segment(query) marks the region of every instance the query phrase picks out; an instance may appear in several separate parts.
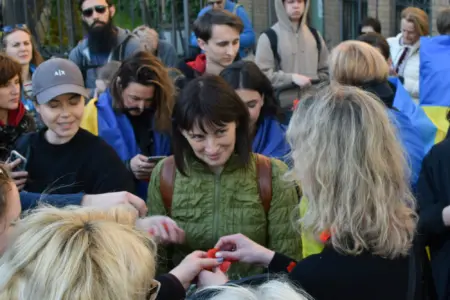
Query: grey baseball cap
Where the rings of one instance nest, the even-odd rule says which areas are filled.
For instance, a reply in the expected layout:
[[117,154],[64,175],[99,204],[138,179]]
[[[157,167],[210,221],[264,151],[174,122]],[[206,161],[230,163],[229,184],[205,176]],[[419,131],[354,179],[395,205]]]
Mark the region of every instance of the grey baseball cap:
[[69,60],[60,58],[52,58],[39,65],[33,74],[32,79],[32,90],[39,104],[44,104],[60,95],[70,93],[78,94],[88,98],[89,94],[86,88],[85,88],[83,76],[80,70],[76,64]]

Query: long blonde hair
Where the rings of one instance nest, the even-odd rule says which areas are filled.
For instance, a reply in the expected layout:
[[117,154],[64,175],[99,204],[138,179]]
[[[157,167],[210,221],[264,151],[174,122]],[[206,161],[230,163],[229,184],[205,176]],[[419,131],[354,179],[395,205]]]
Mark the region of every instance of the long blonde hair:
[[409,174],[404,154],[389,119],[385,108],[376,97],[357,88],[334,83],[318,91],[314,96],[301,100],[290,122],[287,137],[292,149],[294,169],[287,175],[302,182],[303,191],[309,202],[307,211],[300,222],[304,229],[316,235],[328,230],[331,234],[330,242],[336,250],[349,255],[357,255],[365,251],[384,257],[392,258],[407,254],[411,246],[416,226],[415,201],[410,191],[408,179]]
[[342,84],[357,86],[360,86],[369,81],[374,81],[383,82],[387,81],[389,74],[389,65],[379,50],[368,44],[360,41],[346,41],[341,43],[332,50],[329,60],[330,78]]
[[18,223],[15,237],[0,261],[0,299],[13,299],[28,300],[35,299],[58,300],[88,300],[93,299],[128,300],[145,300],[155,274],[155,245],[146,234],[134,229],[135,214],[121,207],[107,211],[91,208],[73,208],[59,209],[51,207],[43,207],[30,214]]

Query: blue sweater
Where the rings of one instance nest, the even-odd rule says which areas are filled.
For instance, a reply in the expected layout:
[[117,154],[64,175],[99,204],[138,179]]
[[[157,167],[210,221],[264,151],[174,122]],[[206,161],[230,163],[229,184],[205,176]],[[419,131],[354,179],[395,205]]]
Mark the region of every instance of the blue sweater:
[[266,116],[259,125],[252,146],[252,152],[260,154],[270,157],[279,159],[285,162],[286,156],[290,151],[290,148],[286,140],[285,136],[286,130],[286,126],[282,125],[275,117],[271,116]]
[[[240,18],[244,25],[244,29],[240,36],[240,53],[239,51],[240,58],[245,58],[248,54],[246,49],[253,48],[255,44],[256,36],[254,31],[249,17],[244,7],[243,6],[239,6],[236,11],[236,15]],[[234,3],[228,0],[226,0],[225,4],[224,9],[232,13],[237,4]],[[197,38],[193,32],[190,39],[191,46],[198,47]],[[201,10],[198,15],[197,18],[203,15],[213,7],[209,5]]]

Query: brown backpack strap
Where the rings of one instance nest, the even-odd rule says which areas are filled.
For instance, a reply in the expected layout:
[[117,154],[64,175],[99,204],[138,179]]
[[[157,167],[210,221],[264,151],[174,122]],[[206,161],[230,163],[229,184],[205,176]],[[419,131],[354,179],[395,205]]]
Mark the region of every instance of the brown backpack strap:
[[267,215],[271,207],[272,194],[272,167],[270,159],[267,157],[256,153],[256,168],[258,183],[258,190],[264,210]]
[[172,201],[174,189],[174,184],[176,171],[176,167],[175,163],[174,156],[170,156],[164,160],[160,174],[160,191],[166,212],[169,217],[171,215],[171,211]]

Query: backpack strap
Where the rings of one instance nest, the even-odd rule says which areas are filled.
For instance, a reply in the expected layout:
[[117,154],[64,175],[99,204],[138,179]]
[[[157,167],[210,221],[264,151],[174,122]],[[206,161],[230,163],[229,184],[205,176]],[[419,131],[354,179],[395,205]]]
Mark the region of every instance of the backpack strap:
[[322,44],[320,36],[318,32],[315,28],[308,26],[308,27],[315,39],[318,53],[319,60],[320,60],[320,56],[322,48]]
[[160,191],[165,209],[168,216],[172,215],[171,214],[172,198],[173,198],[174,186],[176,172],[176,168],[174,156],[172,155],[165,159],[163,162],[162,168],[160,174]]
[[278,49],[278,40],[277,33],[271,28],[270,28],[263,32],[268,38],[270,43],[270,47],[273,53],[276,65],[280,68],[281,66],[281,57],[279,56]]
[[242,5],[240,4],[235,4],[235,5],[233,9],[232,13],[235,14],[237,13],[237,9],[240,7],[242,7]]
[[119,47],[115,49],[114,54],[113,52],[112,60],[121,61],[123,61],[125,58],[126,47],[128,42],[134,35],[130,33],[127,36],[124,40],[119,46]]
[[256,169],[258,184],[258,191],[264,210],[267,216],[270,209],[272,197],[272,167],[270,159],[267,157],[256,153]]

